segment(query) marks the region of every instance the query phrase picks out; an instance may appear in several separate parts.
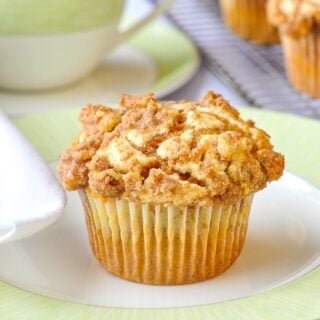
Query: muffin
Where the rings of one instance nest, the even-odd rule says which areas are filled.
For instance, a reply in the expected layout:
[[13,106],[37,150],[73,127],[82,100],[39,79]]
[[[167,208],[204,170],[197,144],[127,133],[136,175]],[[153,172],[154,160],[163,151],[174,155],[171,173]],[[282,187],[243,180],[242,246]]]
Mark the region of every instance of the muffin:
[[268,182],[279,178],[283,172],[284,160],[282,155],[274,151],[267,134],[254,126],[254,122],[242,120],[236,110],[218,94],[209,91],[206,96],[195,102],[158,102],[152,94],[141,96],[122,95],[119,102],[119,108],[114,109],[100,105],[87,105],[80,112],[81,131],[68,148],[61,154],[58,171],[62,182],[66,190],[78,190],[84,207],[90,243],[94,254],[104,268],[115,275],[129,280],[151,284],[186,284],[205,280],[217,276],[230,267],[240,254],[245,240],[250,209],[255,192],[265,187]]
[[266,4],[267,0],[219,0],[220,4],[220,7],[226,23],[233,32],[243,38],[259,44],[270,44],[279,43],[279,37],[277,29],[270,25],[267,19],[266,10]]
[[270,0],[268,7],[268,14],[270,22],[274,25],[279,28],[280,35],[284,53],[285,60],[288,79],[297,90],[304,92],[313,97],[320,97],[320,6],[320,0]]

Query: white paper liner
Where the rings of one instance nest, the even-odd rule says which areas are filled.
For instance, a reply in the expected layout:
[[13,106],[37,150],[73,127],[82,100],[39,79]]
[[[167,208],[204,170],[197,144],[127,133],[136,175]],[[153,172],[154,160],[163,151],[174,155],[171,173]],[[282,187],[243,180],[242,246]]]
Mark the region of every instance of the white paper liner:
[[247,228],[249,213],[253,196],[248,197],[231,206],[225,207],[191,207],[181,208],[173,206],[168,206],[148,204],[138,204],[124,200],[115,198],[104,201],[94,197],[88,192],[81,190],[80,195],[85,207],[89,238],[92,249],[99,262],[109,271],[123,278],[134,281],[152,284],[182,284],[202,281],[214,277],[226,270],[238,257],[244,244]]

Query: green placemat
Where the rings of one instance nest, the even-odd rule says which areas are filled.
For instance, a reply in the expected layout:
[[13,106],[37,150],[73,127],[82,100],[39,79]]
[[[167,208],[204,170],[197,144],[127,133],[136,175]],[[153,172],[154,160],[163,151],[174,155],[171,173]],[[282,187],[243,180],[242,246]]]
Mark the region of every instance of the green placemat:
[[[320,267],[299,279],[277,288],[249,297],[226,302],[197,307],[158,309],[141,309],[107,308],[76,304],[49,298],[18,289],[0,281],[0,319],[30,319],[34,320],[47,319],[130,319],[164,319],[213,319],[218,320],[251,319],[258,320],[267,319],[314,320],[320,317]],[[241,110],[243,116],[255,120],[258,126],[264,128],[272,137],[272,141],[277,149],[284,153],[286,157],[287,169],[303,177],[320,188],[320,122],[312,120],[284,114],[250,108]],[[15,119],[16,124],[21,130],[36,146],[47,161],[56,160],[61,150],[67,146],[78,129],[77,118],[78,110],[61,111]]]

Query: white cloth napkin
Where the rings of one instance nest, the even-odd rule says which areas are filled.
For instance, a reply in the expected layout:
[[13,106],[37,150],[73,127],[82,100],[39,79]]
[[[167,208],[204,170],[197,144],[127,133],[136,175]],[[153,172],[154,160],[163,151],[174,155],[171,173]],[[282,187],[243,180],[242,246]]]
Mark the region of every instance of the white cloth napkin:
[[47,165],[34,148],[12,123],[0,111],[0,243],[20,239],[31,235],[48,226],[56,220],[62,212],[65,206],[65,194],[56,178]]

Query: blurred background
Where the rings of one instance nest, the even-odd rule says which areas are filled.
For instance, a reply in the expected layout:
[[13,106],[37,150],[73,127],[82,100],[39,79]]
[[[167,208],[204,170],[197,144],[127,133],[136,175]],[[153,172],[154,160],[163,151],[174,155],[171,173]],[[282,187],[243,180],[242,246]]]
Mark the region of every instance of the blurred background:
[[[39,43],[22,43],[21,39],[27,42],[30,37],[36,38],[32,33],[8,35],[3,35],[0,44],[0,49],[5,49],[9,63],[4,62],[0,70],[8,66],[12,83],[6,83],[7,70],[3,71],[0,95],[1,108],[10,115],[19,115],[71,107],[78,107],[88,102],[97,102],[115,104],[119,95],[124,92],[135,94],[141,94],[152,91],[161,99],[196,99],[209,89],[213,89],[223,95],[235,105],[253,105],[258,107],[294,113],[319,119],[319,99],[312,98],[293,89],[286,77],[281,45],[259,45],[243,39],[232,32],[224,23],[217,0],[175,0],[168,13],[120,39],[114,39],[115,31],[97,31],[102,34],[89,35],[85,34],[105,27],[102,22],[95,28],[82,29],[78,32],[58,31],[67,39],[61,40],[52,40],[57,33],[38,32]],[[123,16],[118,28],[123,29],[149,14],[155,8],[156,2],[151,0],[132,0],[124,1],[114,0],[111,15]],[[45,82],[46,72],[41,75],[39,70],[49,69],[52,65],[53,74],[57,74],[60,68],[68,69],[70,66],[83,74],[74,75],[75,79],[65,84],[56,83],[52,85]],[[65,49],[55,55],[52,50],[44,63],[45,67],[41,66],[41,58],[47,56],[49,52],[38,50],[37,46],[44,48],[62,48],[65,44]],[[62,61],[64,56],[64,67],[47,61]],[[30,82],[38,77],[39,81],[32,84],[30,91]],[[29,55],[30,61],[19,61]],[[84,14],[81,23],[89,19]],[[32,75],[31,80],[26,77],[24,81],[24,75]],[[33,56],[34,52],[39,52],[39,57]],[[95,55],[92,63],[88,57]],[[82,38],[76,44],[79,33]],[[62,75],[63,79],[68,79],[68,75]],[[103,7],[103,1],[97,2]],[[19,56],[10,51],[19,52]],[[70,8],[71,16],[75,14]],[[66,43],[74,49],[67,48]],[[86,52],[89,47],[92,52]],[[21,83],[16,83],[18,77]],[[169,0],[166,6],[170,6]],[[123,4],[125,8],[122,13]]]
[[[90,3],[79,0],[71,2],[60,0],[53,5],[33,0],[16,2],[2,1],[0,5],[4,8],[0,46],[1,65],[0,98],[1,108],[9,115],[14,116],[80,106],[89,102],[97,102],[115,104],[119,95],[124,92],[135,94],[154,92],[159,99],[195,99],[212,89],[224,95],[233,105],[240,106],[250,105],[258,107],[293,113],[315,118],[320,118],[319,100],[294,90],[287,79],[282,49],[278,39],[276,44],[267,45],[253,43],[259,42],[240,28],[238,33],[225,10],[223,19],[217,0],[160,1],[160,8],[155,8],[157,1],[147,0],[119,0],[107,1],[97,0]],[[156,12],[144,22],[121,35],[119,31],[125,29],[149,14],[154,8]],[[34,8],[34,19],[26,18],[25,5]],[[221,4],[228,2],[221,0]]]

